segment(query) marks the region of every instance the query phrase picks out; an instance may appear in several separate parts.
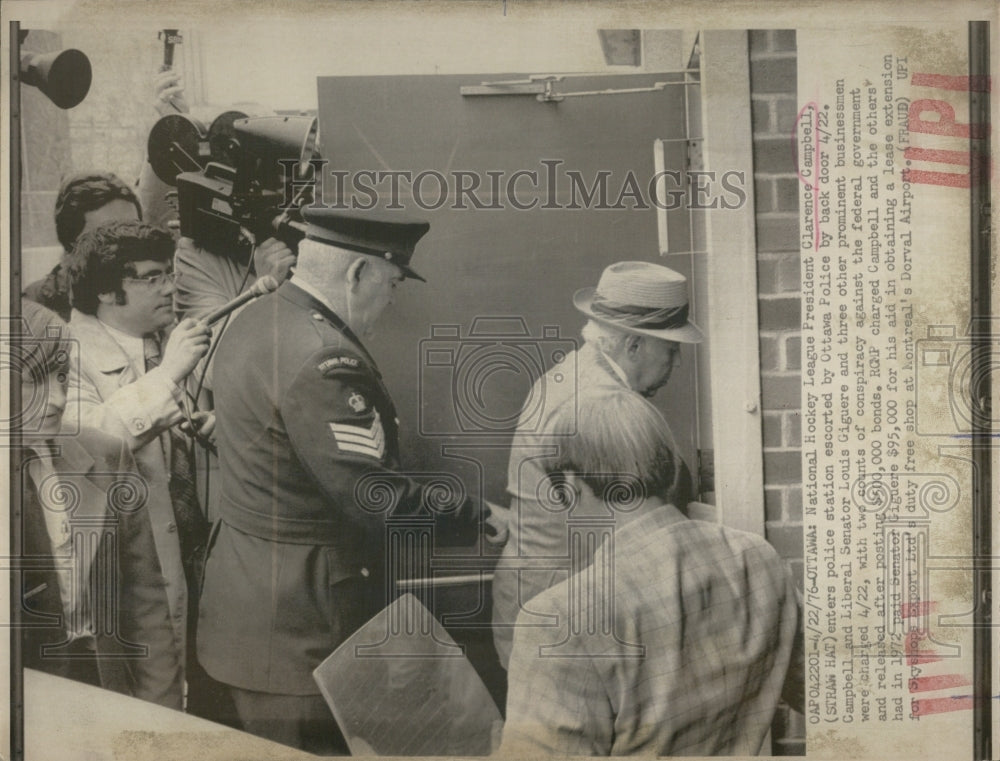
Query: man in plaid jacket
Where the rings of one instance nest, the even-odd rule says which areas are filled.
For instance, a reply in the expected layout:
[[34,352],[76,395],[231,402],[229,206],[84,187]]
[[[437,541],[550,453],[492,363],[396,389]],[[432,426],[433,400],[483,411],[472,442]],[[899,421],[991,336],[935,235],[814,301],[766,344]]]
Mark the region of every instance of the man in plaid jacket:
[[515,757],[547,755],[742,755],[760,753],[780,696],[801,711],[803,699],[802,672],[803,649],[798,596],[791,576],[774,549],[761,537],[717,524],[687,519],[665,498],[673,479],[669,430],[656,408],[624,388],[616,393],[581,391],[575,418],[564,414],[562,424],[578,432],[544,465],[554,488],[593,541],[595,527],[603,525],[603,540],[591,564],[534,598],[533,611],[551,616],[551,626],[516,626],[510,663],[507,711],[501,753]]

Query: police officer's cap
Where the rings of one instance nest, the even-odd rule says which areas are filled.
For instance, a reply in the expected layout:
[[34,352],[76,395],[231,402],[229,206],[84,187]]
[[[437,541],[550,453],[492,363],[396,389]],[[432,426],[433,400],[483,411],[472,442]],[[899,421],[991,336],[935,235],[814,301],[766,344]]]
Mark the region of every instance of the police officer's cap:
[[317,242],[377,257],[390,262],[400,268],[407,277],[426,281],[409,266],[417,241],[431,228],[427,221],[395,214],[383,210],[375,211],[363,211],[308,207],[302,211],[307,224],[306,237]]

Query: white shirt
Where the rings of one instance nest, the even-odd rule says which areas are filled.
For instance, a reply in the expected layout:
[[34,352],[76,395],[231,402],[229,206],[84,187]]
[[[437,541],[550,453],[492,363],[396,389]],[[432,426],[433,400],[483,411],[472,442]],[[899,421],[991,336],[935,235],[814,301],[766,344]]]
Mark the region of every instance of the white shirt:
[[132,335],[115,328],[103,321],[99,320],[100,323],[112,338],[119,344],[138,376],[144,375],[146,371],[145,344],[144,338]]

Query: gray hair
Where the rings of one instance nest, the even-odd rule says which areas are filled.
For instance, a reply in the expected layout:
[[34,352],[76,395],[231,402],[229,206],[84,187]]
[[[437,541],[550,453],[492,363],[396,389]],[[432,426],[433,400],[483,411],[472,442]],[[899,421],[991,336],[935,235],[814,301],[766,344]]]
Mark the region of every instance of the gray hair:
[[321,289],[340,284],[352,263],[362,258],[369,265],[375,277],[382,279],[390,277],[398,272],[398,267],[377,257],[371,256],[306,238],[300,241],[295,271],[296,276]]
[[626,339],[631,334],[627,332],[606,324],[590,319],[581,330],[581,336],[585,342],[591,344],[607,354],[615,354],[622,346]]
[[562,405],[553,418],[551,432],[559,443],[559,452],[545,462],[545,470],[556,485],[566,473],[575,474],[597,494],[610,501],[618,494],[633,492],[631,498],[653,496],[666,498],[675,476],[675,464],[670,431],[661,413],[640,395],[626,388],[599,387],[579,390],[575,404]]
[[339,248],[306,238],[299,242],[295,271],[295,275],[318,287],[323,287],[342,278],[352,262],[363,254]]

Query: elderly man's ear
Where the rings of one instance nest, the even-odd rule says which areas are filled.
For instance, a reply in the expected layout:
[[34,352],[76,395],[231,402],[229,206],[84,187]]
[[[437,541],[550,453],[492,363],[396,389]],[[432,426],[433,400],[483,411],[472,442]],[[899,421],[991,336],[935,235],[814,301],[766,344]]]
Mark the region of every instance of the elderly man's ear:
[[368,264],[364,257],[357,257],[349,266],[347,270],[346,276],[352,290],[358,287],[362,281],[363,275]]

